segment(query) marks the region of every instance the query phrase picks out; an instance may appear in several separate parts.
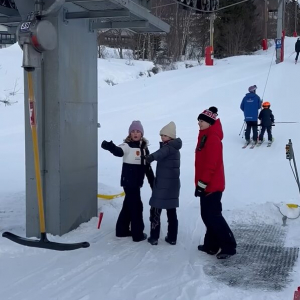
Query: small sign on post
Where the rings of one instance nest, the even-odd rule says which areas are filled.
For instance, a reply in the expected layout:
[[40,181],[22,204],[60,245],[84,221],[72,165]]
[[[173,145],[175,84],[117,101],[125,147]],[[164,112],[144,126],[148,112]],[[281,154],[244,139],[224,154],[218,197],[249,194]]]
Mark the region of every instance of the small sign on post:
[[277,38],[275,39],[276,55],[276,64],[280,63],[281,61],[281,56],[282,44],[282,40],[281,38]]
[[276,49],[281,49],[282,44],[281,43],[281,38],[276,38]]

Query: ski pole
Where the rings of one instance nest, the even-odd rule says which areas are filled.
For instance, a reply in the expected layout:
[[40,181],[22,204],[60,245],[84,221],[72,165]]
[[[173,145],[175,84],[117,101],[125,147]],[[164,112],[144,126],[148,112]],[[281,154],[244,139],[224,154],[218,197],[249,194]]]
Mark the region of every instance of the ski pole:
[[[240,131],[239,136],[240,136],[245,126],[245,122],[244,122]],[[243,136],[242,137],[243,139]]]
[[297,51],[295,51],[291,53],[288,58],[289,58]]
[[298,122],[273,122],[276,123],[300,123]]
[[242,138],[244,138],[246,129],[246,123],[244,123],[244,127],[243,131]]
[[[275,123],[270,126],[276,126],[274,125],[279,123],[282,124],[298,123],[300,122],[298,122],[273,122]],[[258,124],[257,126],[262,126],[262,124]]]

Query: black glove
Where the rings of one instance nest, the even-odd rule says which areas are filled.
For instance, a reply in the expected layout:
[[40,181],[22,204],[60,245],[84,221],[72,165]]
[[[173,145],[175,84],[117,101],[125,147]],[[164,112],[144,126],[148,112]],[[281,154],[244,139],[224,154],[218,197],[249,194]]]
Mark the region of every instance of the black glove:
[[205,190],[207,186],[208,185],[199,180],[196,187],[195,192],[195,197],[200,197],[205,195]]
[[111,151],[113,149],[114,145],[114,143],[112,141],[108,142],[105,140],[104,140],[101,145],[101,147],[105,150]]
[[151,155],[147,155],[145,158],[148,163],[150,163],[154,161],[154,159],[153,155],[149,154]]

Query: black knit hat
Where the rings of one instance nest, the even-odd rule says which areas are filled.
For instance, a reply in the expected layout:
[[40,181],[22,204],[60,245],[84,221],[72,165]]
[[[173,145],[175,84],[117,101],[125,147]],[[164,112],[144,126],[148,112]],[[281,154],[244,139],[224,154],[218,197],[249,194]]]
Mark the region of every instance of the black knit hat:
[[217,115],[218,110],[217,108],[213,106],[208,109],[203,111],[198,117],[198,121],[202,120],[212,125],[214,124],[217,118],[218,114]]

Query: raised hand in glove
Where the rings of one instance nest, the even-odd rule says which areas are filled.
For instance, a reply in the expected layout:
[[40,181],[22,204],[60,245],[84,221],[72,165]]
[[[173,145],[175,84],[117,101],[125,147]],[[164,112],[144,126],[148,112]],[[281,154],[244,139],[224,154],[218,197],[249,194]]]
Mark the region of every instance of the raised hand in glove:
[[154,159],[153,155],[149,154],[151,155],[147,155],[145,158],[148,163],[150,163],[154,161]]
[[104,150],[108,150],[109,151],[113,149],[114,145],[114,143],[112,141],[108,142],[105,140],[104,140],[101,145],[101,146]]
[[195,192],[195,197],[200,197],[205,195],[205,190],[207,186],[208,185],[199,180],[196,187]]

